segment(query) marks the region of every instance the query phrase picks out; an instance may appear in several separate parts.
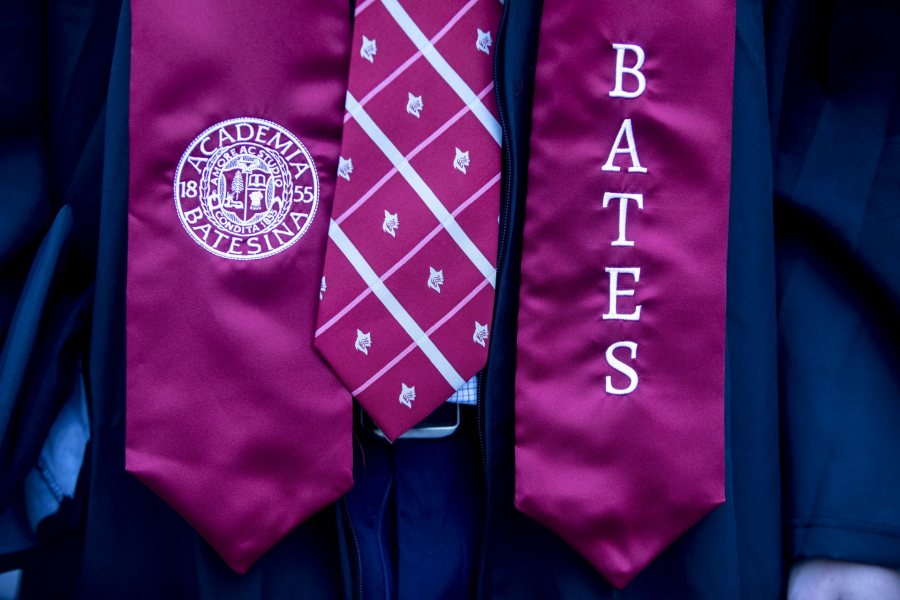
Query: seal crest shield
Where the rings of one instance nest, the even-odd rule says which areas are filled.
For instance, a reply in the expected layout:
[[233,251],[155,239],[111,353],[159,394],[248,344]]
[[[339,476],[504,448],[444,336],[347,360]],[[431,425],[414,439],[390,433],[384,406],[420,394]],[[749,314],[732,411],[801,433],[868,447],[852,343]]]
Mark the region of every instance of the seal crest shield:
[[288,248],[304,235],[313,221],[319,198],[319,182],[314,162],[308,150],[296,136],[276,123],[257,118],[238,118],[221,122],[205,130],[188,147],[177,166],[174,184],[175,205],[182,224],[192,239],[212,254],[232,260],[253,260],[272,256]]

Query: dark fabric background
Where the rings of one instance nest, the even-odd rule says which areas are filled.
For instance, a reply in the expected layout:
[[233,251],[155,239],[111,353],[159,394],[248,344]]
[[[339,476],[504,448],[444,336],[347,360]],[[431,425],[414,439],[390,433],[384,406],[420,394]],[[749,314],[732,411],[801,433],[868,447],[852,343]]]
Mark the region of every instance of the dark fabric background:
[[[583,599],[765,599],[782,597],[787,570],[793,559],[816,556],[900,567],[900,367],[900,98],[899,8],[872,0],[738,0],[728,278],[726,401],[728,502],[673,545],[625,590],[615,591],[564,543],[512,508],[512,396],[518,275],[539,0],[507,0],[505,28],[496,44],[498,85],[509,154],[494,333],[479,413],[459,437],[420,448],[358,440],[357,489],[343,502],[299,527],[244,576],[235,576],[177,515],[124,471],[124,285],[127,191],[128,13],[114,0],[48,0],[8,4],[0,20],[0,329],[4,335],[0,372],[0,568],[24,565],[23,598],[398,598]],[[34,538],[23,526],[20,485],[70,384],[79,374],[84,366],[92,418],[92,438],[77,500]],[[429,515],[399,508],[411,498],[428,498],[444,508]]]

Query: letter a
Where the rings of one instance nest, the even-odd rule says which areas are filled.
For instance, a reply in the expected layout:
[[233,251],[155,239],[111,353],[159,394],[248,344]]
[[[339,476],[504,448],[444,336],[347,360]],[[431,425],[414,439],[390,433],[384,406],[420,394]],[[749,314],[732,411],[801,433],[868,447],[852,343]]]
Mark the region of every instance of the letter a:
[[[613,43],[613,47],[617,52],[616,65],[615,88],[609,92],[609,97],[635,98],[639,97],[646,89],[646,78],[640,71],[645,59],[645,55],[643,50],[640,46],[629,44],[621,44]],[[627,73],[637,80],[637,88],[632,91],[627,91],[623,89],[623,75]],[[636,58],[634,66],[628,67],[624,66],[625,58],[625,54],[628,50],[635,54]]]
[[[616,172],[621,171],[621,167],[614,165],[613,162],[617,154],[626,153],[631,156],[632,166],[628,168],[628,172],[647,173],[647,168],[642,166],[639,159],[634,137],[631,119],[625,119],[622,124],[606,162],[602,168],[603,171],[611,171]],[[624,136],[628,147],[622,148],[621,143]]]

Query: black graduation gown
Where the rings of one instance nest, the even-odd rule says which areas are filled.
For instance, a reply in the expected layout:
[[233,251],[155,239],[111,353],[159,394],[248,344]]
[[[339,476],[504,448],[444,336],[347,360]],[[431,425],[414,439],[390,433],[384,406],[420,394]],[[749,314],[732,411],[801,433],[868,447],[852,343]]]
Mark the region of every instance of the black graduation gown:
[[[84,18],[66,20],[64,43],[92,59],[87,73],[66,71],[55,81],[52,63],[37,78],[4,55],[3,87],[39,99],[60,88],[71,90],[70,113],[96,125],[72,132],[74,142],[61,145],[53,136],[66,121],[43,124],[44,115],[23,101],[11,106],[4,122],[42,123],[37,153],[48,147],[60,153],[58,162],[84,169],[81,191],[47,193],[47,170],[29,173],[14,162],[25,142],[3,130],[3,172],[17,171],[27,191],[16,196],[31,217],[27,224],[3,220],[7,239],[25,240],[3,248],[4,329],[11,331],[12,311],[41,237],[66,235],[75,251],[56,253],[81,265],[82,277],[58,280],[60,303],[70,313],[94,280],[91,328],[83,334],[93,437],[80,486],[83,503],[69,526],[43,533],[35,550],[5,556],[8,563],[25,565],[22,598],[403,598],[776,598],[782,595],[790,562],[802,557],[826,557],[900,567],[900,482],[894,465],[900,456],[900,370],[896,369],[900,334],[900,272],[895,245],[900,233],[900,122],[897,9],[874,1],[738,0],[726,344],[726,503],[681,538],[625,590],[615,591],[561,540],[512,508],[513,388],[517,291],[531,96],[541,3],[531,0],[508,0],[497,50],[497,83],[509,156],[504,172],[505,212],[491,353],[477,415],[458,437],[441,442],[400,442],[392,449],[359,436],[368,466],[355,463],[357,486],[347,499],[300,526],[242,577],[232,573],[177,514],[124,471],[124,287],[127,197],[128,3],[115,32],[115,7],[86,0],[51,4]],[[12,436],[29,423],[38,441],[62,395],[16,394]],[[412,521],[402,496],[448,485],[456,484],[454,494],[434,494],[436,509]],[[31,464],[7,433],[4,461]],[[77,226],[49,226],[67,201]],[[22,20],[40,31],[42,15],[18,5]],[[8,333],[3,351],[33,357],[32,346],[14,346]],[[50,347],[61,368],[73,369],[75,357]],[[64,329],[45,316],[40,322],[51,335]],[[457,535],[415,535],[439,530],[436,520]],[[12,470],[3,469],[3,484],[13,490]],[[107,95],[104,68],[112,61]],[[428,558],[434,552],[462,560]]]

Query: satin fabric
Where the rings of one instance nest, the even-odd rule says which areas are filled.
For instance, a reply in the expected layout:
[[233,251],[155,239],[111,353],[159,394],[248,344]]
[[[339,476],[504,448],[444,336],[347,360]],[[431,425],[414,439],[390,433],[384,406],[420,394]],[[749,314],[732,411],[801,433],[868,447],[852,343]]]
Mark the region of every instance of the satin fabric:
[[[132,4],[130,119],[130,183],[127,292],[127,431],[126,468],[173,506],[239,573],[306,518],[340,497],[352,485],[351,398],[312,348],[313,326],[341,134],[351,18],[347,4],[336,0],[306,3],[301,10],[288,0],[259,3],[237,0],[224,2],[135,0]],[[179,159],[198,134],[216,123],[243,116],[273,121],[298,137],[308,149],[319,173],[319,208],[305,235],[285,250],[262,260],[227,260],[200,247],[183,228],[173,202],[173,182]]]
[[[895,352],[872,345],[872,334],[887,331],[880,313],[852,332],[867,351],[847,353],[847,345],[829,335],[832,322],[869,310],[870,287],[838,304],[821,293],[840,281],[854,290],[876,270],[897,283],[900,264],[893,260],[900,220],[885,218],[895,202],[900,152],[896,98],[880,93],[885,62],[898,66],[897,37],[891,29],[898,11],[879,2],[739,1],[739,40],[736,70],[733,193],[731,201],[728,288],[728,502],[682,537],[622,592],[615,591],[583,560],[548,530],[513,509],[512,383],[514,343],[499,324],[517,313],[518,235],[506,239],[483,417],[492,499],[484,551],[482,598],[515,600],[641,598],[730,600],[780,598],[783,562],[799,556],[824,555],[888,565],[898,557],[896,456],[898,451]],[[38,13],[34,19],[5,20],[9,34],[0,44],[28,38],[34,50],[4,53],[3,91],[29,95],[28,112],[15,111],[11,103],[0,107],[5,119],[43,140],[42,118],[49,121],[42,84],[66,99],[62,123],[73,142],[56,164],[78,167],[80,187],[61,186],[73,207],[79,240],[67,257],[101,242],[100,264],[85,268],[96,281],[89,382],[93,436],[80,509],[71,529],[47,535],[25,566],[21,598],[213,598],[217,600],[351,597],[353,568],[340,572],[337,544],[348,540],[334,532],[335,514],[325,510],[293,532],[243,576],[236,576],[196,535],[185,521],[124,470],[124,302],[129,34],[126,22],[117,42],[117,60],[105,115],[92,112],[93,97],[105,101],[108,65],[85,59],[92,52],[108,63],[118,3],[59,0],[46,12],[32,2],[10,5],[6,14]],[[800,172],[809,186],[806,200],[830,207],[867,207],[865,221],[881,232],[866,231],[861,254],[855,237],[843,259],[824,253],[816,267],[822,288],[791,278],[797,313],[809,316],[802,328],[792,318],[782,318],[782,331],[798,351],[781,365],[793,372],[801,359],[817,389],[793,382],[805,399],[786,399],[795,415],[780,424],[777,392],[769,114],[784,124],[778,149],[786,164],[778,171],[782,209]],[[530,122],[531,68],[514,69],[501,62],[498,73],[509,131]],[[537,49],[531,33],[540,19],[515,20],[529,3],[515,0],[497,49],[508,58],[516,48]],[[27,193],[61,178],[58,170],[27,177],[16,168],[24,147],[17,136],[1,164],[24,178],[3,178],[4,185],[21,184]],[[51,220],[57,209],[7,193],[16,204],[2,223],[23,236],[13,218],[35,211]],[[871,159],[879,163],[875,179],[865,181],[862,195],[842,193],[844,176],[869,170]],[[807,218],[791,223],[819,252],[836,240],[822,237]],[[871,126],[890,133],[875,140],[881,151],[862,160],[854,153]],[[99,198],[100,163],[105,163],[102,220],[90,211]],[[41,354],[30,354],[36,382],[48,380]],[[9,254],[4,264],[28,271],[31,255]],[[796,170],[813,149],[834,160]],[[846,109],[862,108],[865,129],[846,122]],[[13,304],[22,283],[7,271],[4,281]],[[513,156],[527,153],[527,136],[511,135]],[[47,59],[47,50],[77,62],[79,69],[64,71],[65,61]],[[31,404],[22,413],[33,419],[53,414]],[[75,131],[75,123],[97,124],[92,137]],[[451,451],[447,456],[471,467],[470,455]],[[793,476],[782,473],[784,451],[791,455]],[[867,384],[850,402],[847,385]],[[411,554],[437,551],[432,544],[407,551]],[[33,464],[16,445],[16,460]],[[504,216],[505,231],[521,231]],[[815,365],[825,355],[835,361],[829,366]],[[884,120],[881,127],[870,123],[872,113]],[[822,336],[809,346],[809,331]],[[783,92],[785,109],[779,110],[776,101]],[[42,40],[40,30],[59,32]],[[805,343],[816,355],[798,352]],[[836,212],[832,224],[847,223]],[[882,360],[869,360],[877,347]],[[517,191],[512,206],[522,208]]]
[[[617,587],[623,587],[669,544],[724,499],[724,365],[725,279],[729,187],[735,4],[698,0],[686,6],[657,1],[635,6],[615,3],[580,2],[544,5],[538,52],[524,234],[517,346],[516,403],[516,506],[564,538]],[[614,97],[617,54],[612,44],[640,45],[647,57],[641,69],[647,89],[636,98]],[[618,313],[629,314],[641,306],[640,320],[602,319],[611,309],[608,267],[640,268],[640,280],[620,274],[618,290],[635,290],[633,297],[618,296]],[[613,161],[620,171],[602,171],[625,119],[631,119],[636,149],[645,174],[629,170],[636,166],[626,152]],[[619,236],[619,200],[602,207],[606,192],[643,194],[643,210],[629,200],[626,232],[634,246],[611,246]],[[630,380],[606,361],[608,347],[622,340],[637,344],[635,358],[623,347],[614,356],[635,370],[639,379],[635,391],[618,396],[604,390],[625,389]],[[623,90],[637,90],[637,79],[626,74]],[[631,68],[638,60],[635,52],[626,52],[624,64]],[[628,146],[624,134],[618,147]]]
[[[494,297],[500,194],[500,132],[492,80],[493,52],[491,36],[496,37],[501,6],[494,0],[478,0],[461,4],[381,3],[363,4],[356,10],[348,89],[348,100],[341,156],[352,169],[338,182],[324,268],[325,287],[319,307],[315,346],[390,441],[395,439],[427,417],[485,365]],[[439,59],[428,58],[412,43],[412,30],[419,30],[436,51]],[[364,40],[375,40],[377,51],[370,55],[363,52]],[[471,160],[454,167],[461,151]],[[421,108],[409,109],[415,95]]]

